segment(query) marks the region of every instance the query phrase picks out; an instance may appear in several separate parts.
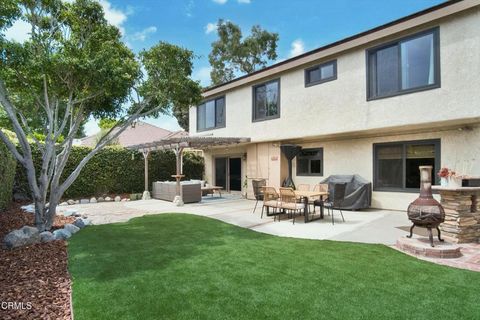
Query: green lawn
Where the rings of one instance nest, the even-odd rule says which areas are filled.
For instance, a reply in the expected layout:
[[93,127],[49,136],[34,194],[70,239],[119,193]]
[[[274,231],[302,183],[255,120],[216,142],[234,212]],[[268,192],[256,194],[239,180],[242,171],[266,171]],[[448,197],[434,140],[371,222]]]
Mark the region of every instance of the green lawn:
[[207,218],[183,214],[165,214],[134,219],[127,223],[87,227],[72,238],[69,244],[69,270],[73,279],[73,300],[75,320],[90,319],[353,319],[478,319],[480,312],[480,274],[427,263],[405,255],[382,245],[377,245],[283,238],[258,233]]

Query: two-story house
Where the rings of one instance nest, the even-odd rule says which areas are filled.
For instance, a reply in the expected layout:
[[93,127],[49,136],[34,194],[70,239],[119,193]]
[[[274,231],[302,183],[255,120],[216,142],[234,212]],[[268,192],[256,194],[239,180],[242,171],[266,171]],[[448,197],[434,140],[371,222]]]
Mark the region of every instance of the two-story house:
[[304,147],[293,163],[293,178],[296,184],[305,183],[312,185],[333,174],[358,174],[373,182],[373,207],[404,210],[417,196],[419,185],[419,165],[433,165],[435,172],[445,165],[461,174],[480,175],[480,1],[476,0],[450,1],[270,66],[258,71],[204,91],[204,103],[190,109],[190,136],[249,137],[252,142],[237,146],[205,149],[206,178],[210,183],[223,186],[229,190],[244,190],[246,177],[249,198],[253,196],[250,179],[266,178],[268,185],[279,187],[287,174],[287,163],[278,146],[286,143],[294,143]]

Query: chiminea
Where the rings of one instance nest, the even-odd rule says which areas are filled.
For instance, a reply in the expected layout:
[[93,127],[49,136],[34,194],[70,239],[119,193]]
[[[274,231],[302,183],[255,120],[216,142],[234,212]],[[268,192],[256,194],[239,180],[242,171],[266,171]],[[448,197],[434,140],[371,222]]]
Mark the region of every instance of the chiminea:
[[427,228],[429,235],[430,245],[434,247],[433,241],[432,228],[436,228],[438,232],[438,237],[439,241],[443,241],[440,230],[438,226],[443,222],[444,222],[445,216],[444,208],[440,204],[440,203],[433,198],[431,186],[432,186],[431,176],[432,170],[432,166],[419,166],[420,174],[420,196],[413,202],[409,206],[407,210],[408,218],[413,224],[410,229],[410,233],[407,237],[411,238],[414,226]]
[[300,146],[292,144],[285,144],[280,146],[281,149],[283,153],[287,159],[288,165],[288,174],[287,178],[283,181],[282,186],[285,187],[291,187],[295,189],[295,186],[292,177],[292,161],[300,152],[302,148]]

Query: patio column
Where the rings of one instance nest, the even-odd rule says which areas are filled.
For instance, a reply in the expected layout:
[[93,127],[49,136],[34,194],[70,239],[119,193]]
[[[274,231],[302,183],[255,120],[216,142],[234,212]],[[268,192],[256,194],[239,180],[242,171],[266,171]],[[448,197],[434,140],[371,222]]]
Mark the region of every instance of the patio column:
[[150,191],[149,193],[148,176],[149,171],[148,168],[148,159],[150,152],[151,151],[147,149],[143,149],[142,152],[144,159],[144,171],[145,169],[144,176],[145,174],[144,179],[145,183],[144,190],[142,197],[142,200],[150,200],[151,198]]
[[184,205],[181,184],[181,178],[184,177],[183,172],[182,164],[183,160],[183,151],[184,147],[180,144],[177,144],[172,146],[172,150],[174,151],[176,158],[176,174],[171,176],[176,179],[176,195],[173,201],[177,206],[182,206]]

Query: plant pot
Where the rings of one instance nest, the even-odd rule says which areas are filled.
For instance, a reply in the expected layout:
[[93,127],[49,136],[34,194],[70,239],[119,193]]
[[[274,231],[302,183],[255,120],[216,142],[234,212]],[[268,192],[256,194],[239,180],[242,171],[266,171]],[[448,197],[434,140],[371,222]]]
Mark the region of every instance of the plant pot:
[[460,177],[449,177],[448,182],[448,187],[451,188],[458,188],[462,187],[462,178]]
[[440,185],[443,187],[447,187],[448,185],[448,179],[445,177],[441,177],[440,180]]

